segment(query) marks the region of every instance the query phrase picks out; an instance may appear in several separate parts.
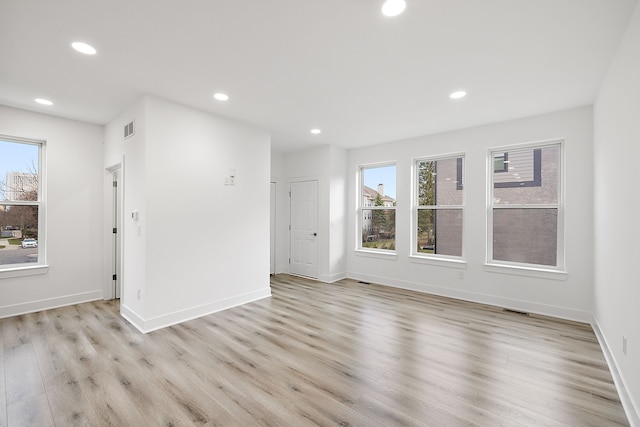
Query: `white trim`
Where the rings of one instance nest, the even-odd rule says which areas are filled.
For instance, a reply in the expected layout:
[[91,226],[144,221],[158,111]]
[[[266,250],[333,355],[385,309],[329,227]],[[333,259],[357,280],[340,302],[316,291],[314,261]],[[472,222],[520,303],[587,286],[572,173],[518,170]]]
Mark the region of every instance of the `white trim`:
[[333,283],[340,280],[345,279],[347,276],[346,272],[340,272],[342,273],[337,273],[329,275],[323,275],[325,274],[320,275],[318,279],[315,279],[324,283]]
[[460,269],[467,269],[467,262],[463,259],[457,257],[453,258],[448,258],[442,255],[437,257],[429,255],[409,255],[409,261],[413,263],[420,264],[424,264],[445,267]]
[[632,399],[627,390],[624,379],[617,367],[617,364],[606,339],[596,318],[592,323],[592,327],[597,338],[610,371],[612,375],[615,386],[621,401],[622,405],[631,427],[640,427],[640,408],[636,408]]
[[[518,143],[514,144],[489,147],[487,152],[499,151],[504,149],[508,149],[505,151],[514,150],[524,150],[530,148],[536,148],[551,147],[559,144],[564,144],[566,137],[558,137],[544,140],[522,143]],[[491,169],[493,169],[493,163],[491,163]]]
[[121,304],[121,315],[142,333],[147,333],[170,326],[191,320],[211,314],[231,308],[256,301],[271,296],[271,289],[268,287],[260,290],[247,293],[233,297],[201,305],[148,319],[143,318],[125,305]]
[[0,318],[10,317],[46,310],[98,300],[102,300],[102,290],[98,289],[93,291],[70,295],[34,301],[12,305],[0,306]]
[[503,264],[487,263],[484,265],[485,271],[494,273],[516,275],[563,281],[568,278],[568,272],[561,270],[539,268],[523,265],[511,265]]
[[584,323],[591,323],[593,316],[590,312],[543,304],[466,291],[457,289],[445,288],[428,284],[402,280],[374,275],[355,273],[348,273],[348,278],[403,289],[472,302],[537,314]]
[[354,252],[356,256],[370,257],[373,258],[384,259],[394,261],[397,259],[397,255],[395,251],[384,250],[362,249],[355,249]]
[[412,162],[415,166],[415,164],[420,161],[444,160],[461,157],[465,157],[465,151],[458,152],[448,153],[436,155],[430,156],[432,155],[413,157]]
[[146,333],[144,329],[144,323],[145,323],[144,319],[135,312],[125,305],[123,301],[121,300],[120,308],[120,312],[121,316],[137,329],[140,333]]
[[47,274],[49,269],[49,265],[43,265],[39,264],[26,266],[22,266],[21,264],[16,264],[20,267],[8,268],[0,270],[0,280],[5,279],[30,276],[41,275]]

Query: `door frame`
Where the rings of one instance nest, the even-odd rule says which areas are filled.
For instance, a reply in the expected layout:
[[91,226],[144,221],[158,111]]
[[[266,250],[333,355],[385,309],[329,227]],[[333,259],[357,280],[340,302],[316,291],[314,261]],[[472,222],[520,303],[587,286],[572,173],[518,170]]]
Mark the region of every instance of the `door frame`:
[[[105,227],[105,261],[104,268],[105,292],[104,299],[108,300],[113,299],[121,298],[123,294],[124,279],[123,274],[124,269],[123,242],[124,229],[123,225],[124,199],[124,172],[123,163],[121,162],[106,168],[105,187],[106,191],[105,198],[105,215],[104,219]],[[113,233],[114,227],[118,232]],[[112,278],[115,273],[116,279]]]
[[271,180],[270,185],[270,254],[270,274],[272,275],[276,274],[277,270],[277,211],[278,213],[277,204],[277,182]]

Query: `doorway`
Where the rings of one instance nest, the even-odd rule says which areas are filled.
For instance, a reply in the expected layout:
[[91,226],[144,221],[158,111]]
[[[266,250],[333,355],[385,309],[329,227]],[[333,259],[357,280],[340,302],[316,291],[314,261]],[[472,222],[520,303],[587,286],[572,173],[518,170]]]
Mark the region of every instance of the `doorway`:
[[318,251],[318,235],[317,231],[318,215],[318,180],[291,182],[290,191],[290,273],[315,279],[318,275],[317,257]]
[[112,198],[111,221],[112,228],[111,259],[112,285],[112,297],[120,300],[122,292],[122,273],[121,242],[122,230],[121,209],[122,205],[121,188],[121,177],[120,168],[111,169],[112,175]]

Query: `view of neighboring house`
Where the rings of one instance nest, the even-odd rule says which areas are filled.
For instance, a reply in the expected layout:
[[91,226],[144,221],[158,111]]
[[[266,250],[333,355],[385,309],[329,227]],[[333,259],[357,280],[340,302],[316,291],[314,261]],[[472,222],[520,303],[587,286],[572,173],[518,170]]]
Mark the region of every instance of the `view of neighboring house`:
[[6,172],[6,181],[0,185],[0,198],[3,202],[0,206],[0,237],[8,237],[19,238],[23,237],[23,233],[28,230],[28,234],[32,236],[37,236],[37,222],[38,215],[36,206],[14,205],[5,202],[22,201],[35,201],[38,197],[38,177],[36,173],[14,172]]
[[29,196],[31,194],[36,194],[38,186],[37,174],[21,172],[7,172],[6,177],[5,200],[32,200]]
[[[391,207],[395,206],[396,200],[384,194],[384,184],[378,184],[377,191],[365,185],[363,187],[363,207],[381,206],[386,207]],[[363,215],[363,235],[371,235],[373,230],[372,216],[373,210],[364,210]],[[381,205],[376,205],[376,200],[380,194]]]

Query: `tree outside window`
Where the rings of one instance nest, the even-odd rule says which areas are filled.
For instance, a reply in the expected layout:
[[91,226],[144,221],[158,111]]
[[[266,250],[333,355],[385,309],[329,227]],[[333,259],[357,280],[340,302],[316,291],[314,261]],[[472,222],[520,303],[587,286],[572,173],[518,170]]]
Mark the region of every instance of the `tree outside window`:
[[395,251],[395,232],[396,228],[395,213],[396,203],[395,196],[396,188],[395,184],[396,170],[396,165],[384,165],[386,166],[361,167],[361,195],[359,203],[359,219],[361,227],[361,239],[359,248],[366,249],[388,251]]
[[464,156],[455,157],[432,159],[421,159],[416,161],[416,188],[414,232],[414,240],[416,244],[414,254],[436,255],[462,257],[463,219],[463,168]]
[[43,142],[25,140],[0,136],[0,269],[32,263],[39,263],[41,259],[40,236],[42,203],[41,198],[40,161]]

